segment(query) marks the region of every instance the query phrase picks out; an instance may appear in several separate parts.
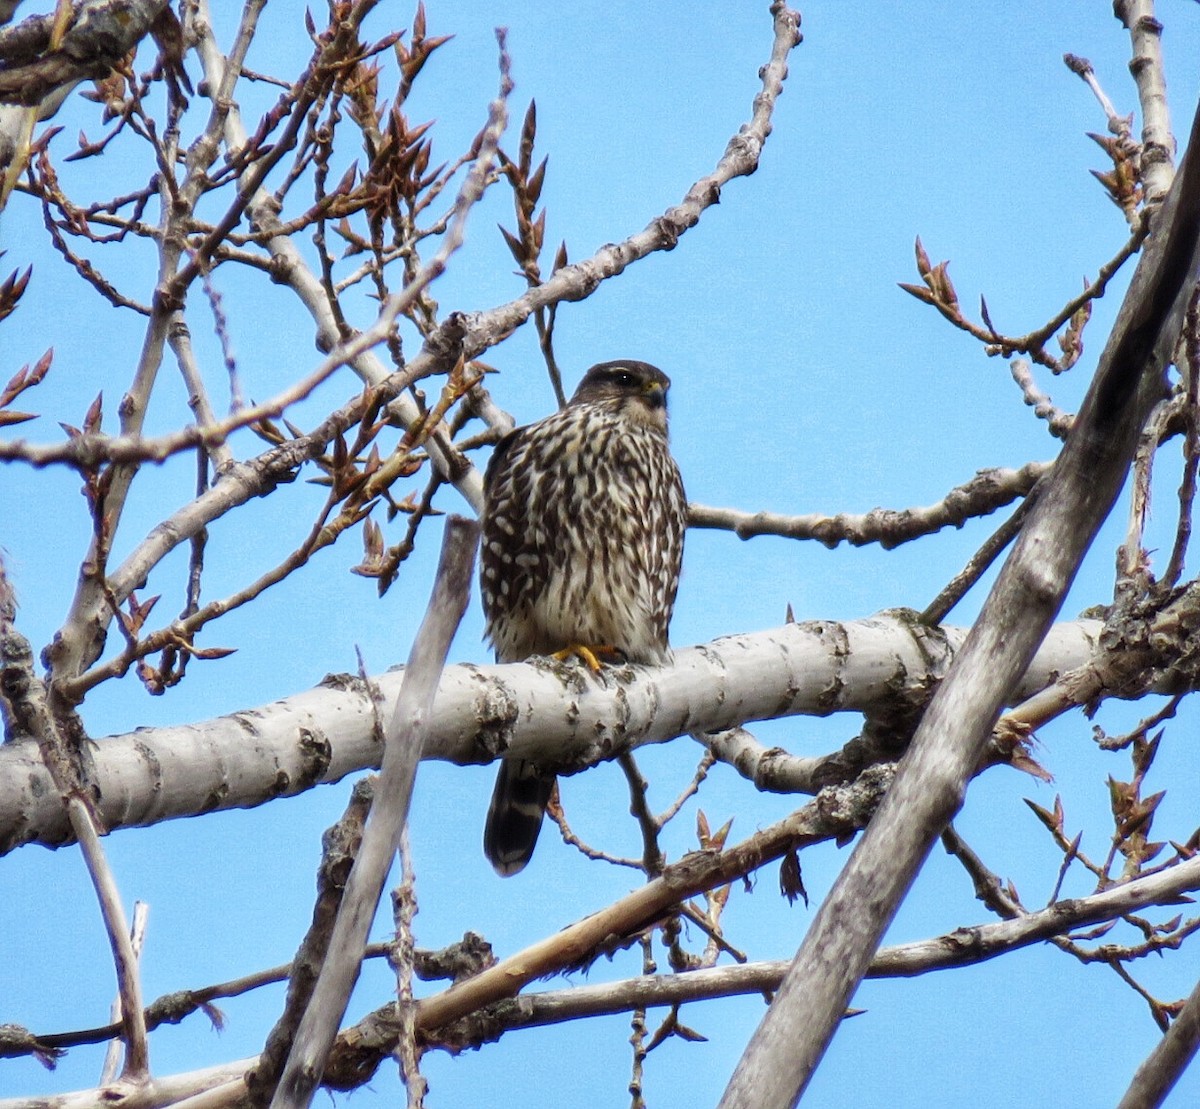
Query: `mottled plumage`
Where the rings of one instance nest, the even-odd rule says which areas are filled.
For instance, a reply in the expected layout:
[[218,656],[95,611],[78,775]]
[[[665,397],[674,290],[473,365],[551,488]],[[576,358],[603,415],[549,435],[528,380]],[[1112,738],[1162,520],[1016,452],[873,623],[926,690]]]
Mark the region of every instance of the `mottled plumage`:
[[[669,378],[643,361],[614,361],[592,367],[564,410],[513,432],[498,444],[486,473],[481,563],[481,582],[487,634],[500,662],[519,661],[577,646],[614,648],[632,663],[659,663],[669,657],[668,632],[679,576],[687,509],[683,486],[668,445],[666,403]],[[485,852],[500,874],[516,873],[530,858],[554,781],[519,759],[501,764],[485,830]]]

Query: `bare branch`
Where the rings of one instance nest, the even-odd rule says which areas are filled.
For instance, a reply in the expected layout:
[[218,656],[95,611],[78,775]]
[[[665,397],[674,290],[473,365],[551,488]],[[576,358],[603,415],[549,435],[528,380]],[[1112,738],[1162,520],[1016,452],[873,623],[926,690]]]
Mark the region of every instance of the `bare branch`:
[[[1059,901],[1042,910],[1004,921],[962,928],[935,938],[880,949],[870,965],[869,978],[909,977],[940,970],[967,967],[1087,925],[1112,920],[1155,904],[1167,903],[1200,888],[1200,858],[1194,858],[1159,873],[1123,883],[1087,897]],[[630,979],[525,994],[492,1009],[473,1027],[492,1039],[503,1032],[630,1010],[776,990],[787,968],[786,961],[719,967],[669,975],[648,975]],[[334,1050],[334,1067],[349,1069],[348,1055],[361,1074],[366,1052],[373,1052],[376,1063],[390,1054],[398,1028],[394,1008],[389,1004],[342,1033]],[[46,1109],[75,1109],[84,1092],[47,1099]],[[226,1076],[251,1067],[254,1059],[219,1068]],[[282,966],[262,975],[275,981],[289,970]],[[22,1101],[0,1101],[0,1109],[16,1109]],[[432,1028],[426,1034],[436,1044],[443,1030]],[[192,1076],[176,1076],[157,1083],[180,1083]],[[386,945],[374,945],[374,954],[384,954]],[[1153,1102],[1131,1102],[1125,1109]],[[199,1075],[192,1079],[200,1090]]]
[[1152,1109],[1162,1104],[1180,1076],[1192,1061],[1200,1044],[1200,984],[1198,982],[1183,1007],[1161,1040],[1138,1069],[1127,1091],[1119,1104],[1117,1109]]
[[523,323],[540,307],[587,298],[603,281],[621,273],[631,264],[655,252],[673,249],[682,235],[697,223],[705,210],[719,201],[721,188],[734,178],[753,174],[771,128],[771,117],[785,80],[789,53],[803,40],[799,30],[800,16],[780,0],[774,0],[770,8],[774,19],[774,42],[770,59],[760,71],[762,87],[754,101],[751,119],[732,137],[713,171],[693,184],[681,202],[653,220],[647,228],[620,243],[604,246],[592,258],[564,266],[539,285],[506,305],[472,317],[462,342],[465,356],[472,359]]
[[1180,173],[1163,206],[1075,426],[963,650],[926,711],[893,786],[813,922],[780,991],[738,1065],[721,1102],[722,1109],[782,1109],[794,1105],[810,1079],[884,931],[938,835],[961,803],[965,785],[975,770],[999,710],[1047,632],[1088,546],[1114,501],[1127,472],[1141,428],[1165,389],[1165,370],[1172,360],[1196,277],[1200,247],[1200,111]]
[[43,686],[33,674],[32,652],[27,641],[15,628],[15,600],[8,580],[0,564],[0,684],[6,709],[14,724],[29,731],[48,779],[49,796],[63,815],[80,847],[101,911],[115,964],[122,1014],[123,1035],[126,1051],[122,1079],[138,1085],[149,1074],[148,1051],[137,960],[116,881],[101,845],[95,816],[94,795],[85,784],[88,778],[79,743],[72,742],[66,728],[83,736],[80,724],[71,714],[56,715]]
[[1129,32],[1133,56],[1129,64],[1137,87],[1142,113],[1142,140],[1141,171],[1147,203],[1155,203],[1165,197],[1174,177],[1175,141],[1171,127],[1161,46],[1162,24],[1155,18],[1153,0],[1116,0],[1113,12]]
[[[148,917],[148,904],[138,900],[135,904],[130,937],[132,953],[135,959],[140,961]],[[109,1044],[105,1057],[101,1079],[101,1085],[106,1085],[115,1079],[121,1059],[120,1043],[115,1037]],[[119,994],[112,1004],[110,1012],[111,1018],[119,1029],[122,1025],[122,1002]]]
[[346,887],[320,974],[299,1026],[272,1101],[276,1109],[308,1105],[318,1086],[364,956],[367,934],[398,844],[407,814],[413,781],[433,712],[434,699],[448,648],[467,605],[479,529],[477,523],[454,515],[448,519],[433,595],[413,648],[386,737],[379,787]]
[[[1042,910],[1005,921],[964,927],[935,938],[879,949],[866,975],[872,978],[911,977],[942,970],[972,966],[1087,925],[1116,919],[1147,906],[1169,902],[1200,887],[1200,859],[1192,859],[1155,876],[1138,879],[1087,897],[1059,901]],[[641,1006],[647,1008],[750,993],[768,993],[777,989],[789,964],[784,960],[696,970],[672,975],[652,975],[612,982],[522,995],[510,1006],[497,1011],[491,1031],[530,1027],[625,1011]],[[371,1018],[386,1019],[386,1011],[379,1011]]]
[[[935,685],[966,636],[966,629],[932,629],[893,611],[865,621],[793,623],[772,631],[730,637],[696,648],[676,650],[672,665],[661,668],[611,668],[600,682],[574,666],[545,660],[495,667],[452,665],[444,673],[433,730],[425,742],[425,757],[463,762],[488,762],[503,752],[575,770],[627,746],[667,741],[690,730],[716,731],[760,719],[795,713],[883,712],[899,697],[919,698]],[[214,809],[253,806],[377,765],[380,757],[369,690],[345,675],[317,689],[199,725],[151,729],[103,739],[93,746],[91,775],[99,790],[101,815],[110,828],[139,826]],[[72,839],[35,743],[22,739],[0,746],[0,852],[30,841],[59,845]],[[1084,621],[1055,628],[1015,694],[1023,699],[1094,656],[1101,622]],[[393,705],[404,672],[391,671],[375,679],[386,705]]]
[[885,549],[891,549],[903,543],[949,526],[960,527],[969,519],[991,513],[1016,499],[1027,495],[1052,466],[1051,462],[1031,462],[1017,470],[995,468],[978,471],[974,478],[950,491],[942,501],[930,506],[900,510],[875,509],[863,515],[839,514],[831,517],[815,514],[788,516],[765,512],[749,513],[734,509],[714,508],[697,504],[689,504],[689,527],[733,530],[742,540],[764,534],[796,539],[815,539],[832,549],[844,540],[857,547],[877,542]]
[[1038,418],[1046,421],[1051,435],[1059,439],[1065,440],[1074,420],[1074,416],[1056,407],[1049,396],[1041,391],[1032,373],[1032,369],[1027,359],[1015,358],[1010,361],[1010,372],[1021,390],[1025,403],[1034,409],[1034,413]]
[[959,573],[955,575],[921,613],[921,621],[930,625],[940,625],[961,600],[979,580],[1004,550],[1019,534],[1033,502],[1033,494],[1025,498],[1012,514],[989,536]]
[[829,758],[792,755],[780,747],[766,748],[745,728],[734,728],[718,732],[695,733],[695,738],[704,744],[716,759],[732,766],[760,790],[783,793],[814,793],[832,782],[821,772],[828,770]]
[[116,967],[126,1048],[122,1080],[139,1085],[149,1075],[149,1061],[137,956],[133,948],[130,930],[115,880],[100,843],[91,812],[78,796],[67,798],[67,807],[73,830],[81,847],[101,908]]

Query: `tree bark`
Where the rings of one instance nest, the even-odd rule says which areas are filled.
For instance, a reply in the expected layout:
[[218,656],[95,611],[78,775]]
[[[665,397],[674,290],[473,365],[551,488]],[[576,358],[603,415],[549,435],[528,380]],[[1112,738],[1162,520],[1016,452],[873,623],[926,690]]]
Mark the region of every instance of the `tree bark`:
[[[893,611],[857,622],[816,621],[727,638],[676,652],[673,664],[659,669],[621,668],[592,679],[575,666],[542,661],[502,666],[455,665],[445,669],[423,757],[465,763],[487,763],[502,754],[581,765],[629,746],[667,741],[690,730],[717,731],[758,719],[842,711],[878,714],[904,700],[921,698],[940,680],[967,632],[961,628],[925,629],[911,615]],[[321,687],[276,702],[196,724],[141,730],[100,740],[92,746],[92,779],[99,811],[109,829],[142,826],[219,809],[251,807],[378,765],[381,754],[371,697],[361,680],[342,674],[326,678]],[[20,740],[0,746],[0,854],[29,842],[58,847],[74,839],[35,742]],[[1014,694],[1027,697],[1094,656],[1102,624],[1098,621],[1081,621],[1056,627]],[[404,677],[401,669],[383,674],[375,682],[389,713]]]
[[1092,383],[1070,435],[974,628],[924,717],[890,791],[818,913],[776,997],[737,1066],[720,1104],[721,1109],[782,1109],[795,1105],[815,1070],[886,929],[936,839],[958,808],[1001,708],[1045,636],[1090,543],[1117,497],[1151,406],[1165,394],[1165,377],[1195,285],[1200,239],[1200,111],[1180,172],[1160,211]]

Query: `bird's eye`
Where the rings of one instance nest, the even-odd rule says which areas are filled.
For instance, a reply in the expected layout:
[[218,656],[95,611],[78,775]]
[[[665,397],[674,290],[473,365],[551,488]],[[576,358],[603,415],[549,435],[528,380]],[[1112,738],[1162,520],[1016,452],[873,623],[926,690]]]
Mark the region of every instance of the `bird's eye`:
[[622,388],[631,388],[635,383],[635,376],[626,370],[614,371],[612,378],[613,382],[618,386]]

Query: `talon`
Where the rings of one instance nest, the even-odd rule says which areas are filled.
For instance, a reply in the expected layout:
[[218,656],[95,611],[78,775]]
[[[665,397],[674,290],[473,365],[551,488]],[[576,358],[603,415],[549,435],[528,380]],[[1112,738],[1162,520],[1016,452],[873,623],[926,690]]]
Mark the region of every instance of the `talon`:
[[580,659],[592,673],[599,673],[604,663],[618,664],[624,660],[624,654],[616,647],[609,645],[594,645],[574,644],[553,653],[552,658],[564,662],[573,657]]

